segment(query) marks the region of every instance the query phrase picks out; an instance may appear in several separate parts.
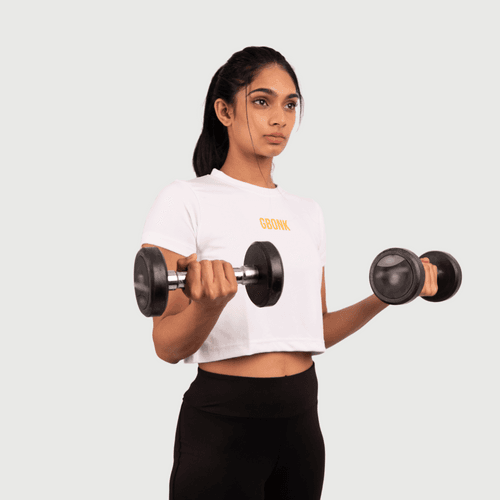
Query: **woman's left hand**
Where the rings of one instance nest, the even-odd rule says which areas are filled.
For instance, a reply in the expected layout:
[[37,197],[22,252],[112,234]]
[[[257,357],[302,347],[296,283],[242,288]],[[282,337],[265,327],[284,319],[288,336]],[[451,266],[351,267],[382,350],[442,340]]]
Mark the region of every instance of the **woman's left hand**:
[[437,278],[437,268],[435,265],[431,264],[428,258],[421,259],[423,264],[425,272],[425,282],[421,292],[419,296],[433,296],[437,293],[438,289]]

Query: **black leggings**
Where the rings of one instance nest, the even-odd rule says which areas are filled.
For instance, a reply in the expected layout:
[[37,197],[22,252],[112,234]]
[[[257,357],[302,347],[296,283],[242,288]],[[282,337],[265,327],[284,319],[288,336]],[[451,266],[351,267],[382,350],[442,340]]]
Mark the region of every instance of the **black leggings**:
[[213,374],[198,368],[198,375],[185,395],[181,408],[176,432],[173,467],[170,480],[170,500],[193,500],[203,498],[216,498],[220,500],[320,500],[323,483],[325,462],[325,449],[317,412],[317,399],[318,387],[314,363],[307,371],[292,376],[273,378],[253,378]]

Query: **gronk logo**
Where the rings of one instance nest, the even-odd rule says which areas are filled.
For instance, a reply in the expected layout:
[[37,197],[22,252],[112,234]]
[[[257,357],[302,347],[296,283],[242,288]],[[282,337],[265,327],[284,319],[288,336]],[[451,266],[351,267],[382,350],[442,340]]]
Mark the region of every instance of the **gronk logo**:
[[280,220],[264,218],[260,218],[259,220],[261,225],[263,229],[285,230],[290,231],[290,229],[287,224],[287,220]]

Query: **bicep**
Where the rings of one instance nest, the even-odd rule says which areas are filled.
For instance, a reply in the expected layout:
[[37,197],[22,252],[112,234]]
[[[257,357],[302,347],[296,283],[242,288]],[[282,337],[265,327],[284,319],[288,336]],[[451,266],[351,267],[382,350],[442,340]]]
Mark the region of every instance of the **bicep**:
[[[169,291],[168,298],[167,307],[162,315],[153,317],[153,325],[155,326],[167,316],[178,314],[188,307],[190,301],[183,292],[181,288],[170,292]],[[161,247],[157,247],[162,253],[168,270],[177,270],[177,261],[182,258],[184,258],[184,256]],[[143,244],[141,248],[154,247],[157,245]]]

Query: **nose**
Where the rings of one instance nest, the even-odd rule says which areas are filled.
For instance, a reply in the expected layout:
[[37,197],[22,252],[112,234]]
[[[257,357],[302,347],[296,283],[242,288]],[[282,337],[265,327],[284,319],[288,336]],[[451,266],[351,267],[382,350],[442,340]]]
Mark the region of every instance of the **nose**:
[[273,111],[270,117],[270,124],[271,126],[276,125],[280,125],[278,126],[282,127],[286,126],[287,122],[286,112],[285,110],[280,108],[281,107],[276,107]]

